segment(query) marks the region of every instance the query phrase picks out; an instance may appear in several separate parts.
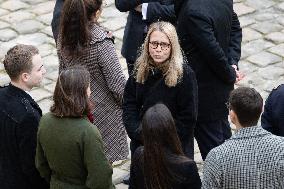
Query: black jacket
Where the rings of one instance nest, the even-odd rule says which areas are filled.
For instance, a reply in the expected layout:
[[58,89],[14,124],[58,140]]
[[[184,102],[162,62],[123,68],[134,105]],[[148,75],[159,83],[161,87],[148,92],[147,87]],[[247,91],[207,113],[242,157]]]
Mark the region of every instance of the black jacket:
[[178,16],[177,30],[182,47],[192,68],[195,72],[198,84],[199,104],[198,120],[203,121],[210,120],[227,119],[228,113],[225,103],[227,102],[230,91],[233,89],[236,78],[236,74],[231,65],[237,65],[241,55],[241,48],[242,30],[241,30],[237,15],[233,12],[233,0],[176,0],[175,5],[175,9]]
[[267,99],[264,107],[264,111],[261,118],[261,124],[263,128],[272,133],[279,136],[283,136],[284,138],[284,85],[280,85],[270,93],[269,97]]
[[[145,27],[150,24],[158,20],[168,21],[174,23],[175,23],[176,19],[174,8],[174,0],[115,0],[115,5],[119,11],[124,12],[130,11],[129,12],[124,32],[122,48],[122,52],[123,57],[129,60],[134,62],[137,57],[137,53],[144,40],[144,36],[147,31],[145,31]],[[148,3],[147,14],[147,19],[142,21],[142,13],[136,11],[134,8],[143,3]]]
[[[143,116],[147,109],[158,103],[162,103],[166,105],[171,112],[176,124],[178,134],[183,146],[186,155],[193,159],[193,133],[197,117],[197,86],[194,72],[193,72],[189,66],[184,65],[183,77],[180,83],[175,86],[170,88],[166,86],[161,71],[157,70],[150,74],[144,84],[137,83],[131,75],[128,80],[124,91],[123,114],[123,120],[127,133],[133,143],[141,143],[139,128]],[[132,148],[133,153],[136,147]]]
[[55,40],[56,42],[58,37],[59,31],[60,19],[61,13],[63,8],[64,0],[56,0],[55,7],[54,6],[53,16],[51,24],[52,28],[53,36]]
[[47,183],[40,176],[35,166],[35,155],[37,132],[39,122],[42,113],[41,110],[34,100],[24,91],[10,84],[9,86],[0,89],[0,166],[0,189],[41,189],[48,188]]
[[[191,160],[190,160],[180,163],[176,163],[168,167],[170,170],[180,177],[183,178],[182,181],[174,181],[171,186],[172,189],[200,189],[201,187],[201,181],[199,176],[197,167],[195,162]],[[144,162],[144,156],[143,158],[144,149],[143,147],[139,147],[135,152],[132,158],[131,168],[130,169],[131,175],[130,180],[129,189],[146,189],[143,170]]]

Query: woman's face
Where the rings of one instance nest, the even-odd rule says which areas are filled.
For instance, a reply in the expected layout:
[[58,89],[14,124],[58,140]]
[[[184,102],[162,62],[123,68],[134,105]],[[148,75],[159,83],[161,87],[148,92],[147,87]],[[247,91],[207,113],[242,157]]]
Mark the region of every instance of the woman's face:
[[149,41],[149,53],[155,64],[160,64],[164,63],[167,60],[169,59],[171,52],[171,45],[169,39],[165,33],[159,31],[155,31],[151,33]]

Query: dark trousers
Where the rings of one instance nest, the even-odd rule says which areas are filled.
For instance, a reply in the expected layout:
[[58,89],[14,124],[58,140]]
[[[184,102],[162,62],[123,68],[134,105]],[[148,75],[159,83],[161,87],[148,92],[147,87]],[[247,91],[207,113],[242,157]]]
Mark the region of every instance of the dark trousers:
[[227,119],[222,119],[224,120],[218,120],[207,122],[200,122],[198,121],[195,128],[195,137],[197,141],[201,154],[203,160],[205,160],[207,155],[211,149],[220,145],[227,139],[231,137],[232,135],[230,125]]

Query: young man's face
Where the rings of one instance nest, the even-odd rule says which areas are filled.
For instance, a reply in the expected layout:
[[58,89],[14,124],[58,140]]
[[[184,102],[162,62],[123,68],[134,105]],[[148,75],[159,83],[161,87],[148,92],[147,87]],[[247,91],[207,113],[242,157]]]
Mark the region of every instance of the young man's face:
[[26,74],[26,84],[29,89],[32,89],[34,87],[39,87],[43,79],[43,75],[47,72],[46,71],[43,65],[41,57],[39,54],[33,56],[32,61],[33,66],[31,72]]

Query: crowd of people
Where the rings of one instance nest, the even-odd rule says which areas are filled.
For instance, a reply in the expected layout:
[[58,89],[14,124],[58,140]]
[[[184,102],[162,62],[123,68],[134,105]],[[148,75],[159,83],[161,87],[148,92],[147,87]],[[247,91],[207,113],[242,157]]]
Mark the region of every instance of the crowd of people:
[[[283,85],[272,91],[265,104],[260,127],[258,123],[263,109],[263,99],[255,89],[246,87],[234,89],[234,85],[245,76],[238,69],[238,64],[241,54],[242,31],[237,16],[233,10],[233,1],[225,0],[216,2],[211,0],[141,0],[116,0],[115,4],[119,11],[129,11],[123,40],[122,55],[126,58],[129,76],[127,80],[124,75],[116,53],[112,34],[99,25],[98,20],[102,10],[103,0],[57,0],[51,25],[56,43],[59,62],[59,72],[53,96],[53,104],[47,114],[43,115],[39,106],[28,93],[34,88],[39,86],[46,72],[38,50],[35,46],[19,44],[9,49],[3,61],[4,67],[11,80],[10,85],[0,87],[0,186],[4,189],[110,189],[115,188],[112,182],[112,163],[116,161],[126,159],[128,155],[127,134],[130,139],[131,160],[129,184],[129,189],[243,189],[284,189],[284,132]],[[203,178],[200,178],[194,158],[194,137],[196,138],[204,163]],[[236,133],[232,135],[228,116],[237,129]]]

